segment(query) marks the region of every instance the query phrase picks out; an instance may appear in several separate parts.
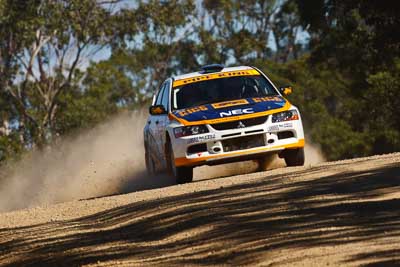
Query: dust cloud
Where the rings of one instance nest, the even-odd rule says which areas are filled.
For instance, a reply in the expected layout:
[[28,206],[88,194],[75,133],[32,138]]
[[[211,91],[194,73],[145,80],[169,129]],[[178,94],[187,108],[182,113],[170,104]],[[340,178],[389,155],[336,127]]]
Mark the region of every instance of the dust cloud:
[[146,177],[145,172],[144,153],[142,133],[147,115],[142,112],[134,112],[121,114],[105,123],[93,128],[74,137],[65,138],[52,147],[44,151],[34,151],[27,155],[19,162],[12,166],[10,172],[0,185],[0,211],[6,211],[36,206],[81,199],[164,186],[172,183],[169,181]]
[[246,161],[242,162],[232,163],[227,164],[212,166],[206,166],[198,167],[194,169],[194,180],[198,180],[230,176],[244,174],[257,171],[259,165],[254,161]]
[[322,151],[319,146],[319,145],[313,143],[310,139],[306,137],[305,154],[305,166],[315,165],[316,164],[321,163],[326,161],[326,159],[322,152]]
[[[56,146],[43,151],[34,151],[24,156],[22,160],[11,167],[11,171],[1,179],[0,190],[0,211],[7,211],[74,200],[84,199],[162,187],[174,184],[174,180],[164,175],[150,177],[146,176],[142,132],[148,115],[144,112],[134,112],[121,114],[92,129],[71,137],[58,141]],[[215,166],[194,168],[194,179],[199,180],[250,173],[258,170],[258,164],[254,161],[249,161]],[[306,165],[311,165],[325,161],[321,151],[307,139],[305,151],[306,155]],[[268,163],[267,170],[286,166],[283,160],[274,155]]]
[[[194,174],[194,179],[207,179],[219,177],[223,177],[235,175],[239,175],[254,172],[259,170],[259,164],[255,161],[246,161],[244,162],[233,163],[214,166],[206,166],[200,167],[195,169]],[[305,166],[311,166],[320,163],[325,162],[326,160],[319,146],[315,144],[311,141],[309,137],[306,137],[305,154]],[[267,171],[269,170],[286,167],[285,160],[280,158],[275,153],[274,155],[270,155],[262,167],[262,169]]]

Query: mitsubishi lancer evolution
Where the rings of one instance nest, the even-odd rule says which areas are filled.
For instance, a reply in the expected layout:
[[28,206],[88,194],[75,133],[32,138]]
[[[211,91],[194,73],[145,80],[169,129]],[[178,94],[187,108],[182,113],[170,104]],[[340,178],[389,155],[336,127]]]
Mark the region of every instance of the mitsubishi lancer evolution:
[[144,131],[145,158],[147,171],[151,174],[166,171],[176,179],[177,183],[185,183],[193,181],[193,168],[202,165],[213,165],[248,160],[257,160],[260,164],[268,157],[273,154],[277,154],[285,160],[287,166],[300,166],[304,164],[304,146],[305,142],[301,117],[298,108],[291,104],[285,97],[292,92],[292,87],[282,87],[278,89],[265,74],[255,67],[242,66],[229,68],[218,64],[204,66],[200,71],[168,78],[163,82],[155,96],[149,110],[149,116]]

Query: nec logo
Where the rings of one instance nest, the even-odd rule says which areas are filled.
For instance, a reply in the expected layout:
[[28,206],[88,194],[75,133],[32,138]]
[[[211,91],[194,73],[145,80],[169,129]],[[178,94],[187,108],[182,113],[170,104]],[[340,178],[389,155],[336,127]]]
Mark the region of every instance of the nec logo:
[[235,115],[249,114],[254,113],[254,110],[252,108],[248,108],[246,109],[237,109],[225,112],[220,112],[220,117],[225,117]]

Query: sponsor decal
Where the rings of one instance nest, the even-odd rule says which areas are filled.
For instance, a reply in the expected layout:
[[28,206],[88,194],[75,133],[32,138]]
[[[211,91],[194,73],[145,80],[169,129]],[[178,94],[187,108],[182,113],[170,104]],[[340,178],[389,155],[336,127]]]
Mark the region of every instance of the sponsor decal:
[[290,123],[285,123],[277,125],[281,128],[293,128],[293,124],[289,122]]
[[293,128],[293,123],[289,123],[291,122],[287,123],[282,123],[277,125],[273,125],[269,127],[268,128],[268,132],[276,132],[282,130],[282,129]]
[[275,132],[279,131],[279,126],[278,125],[275,125],[268,127],[267,131],[270,132]]
[[241,99],[239,100],[227,101],[211,104],[212,107],[216,109],[229,107],[233,106],[249,104],[249,102],[245,99]]
[[226,117],[236,115],[250,114],[256,112],[252,109],[254,108],[248,108],[244,109],[237,109],[219,113],[220,117]]
[[206,111],[209,109],[205,106],[199,106],[197,107],[189,108],[178,112],[178,114],[182,117],[186,116],[193,113],[202,111]]
[[198,136],[194,137],[189,139],[188,142],[188,144],[199,143],[199,142],[203,142],[214,139],[216,138],[215,134],[208,134],[210,135]]
[[267,102],[275,101],[276,102],[282,102],[282,99],[280,97],[276,96],[268,96],[264,97],[256,97],[251,99],[256,103]]

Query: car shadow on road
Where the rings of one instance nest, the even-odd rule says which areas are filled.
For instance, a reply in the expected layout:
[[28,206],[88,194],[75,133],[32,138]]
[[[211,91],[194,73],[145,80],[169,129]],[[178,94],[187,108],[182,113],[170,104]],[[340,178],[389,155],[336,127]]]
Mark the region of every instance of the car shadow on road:
[[274,258],[274,264],[288,264],[298,261],[301,254],[290,254],[290,251],[339,246],[357,246],[362,242],[372,242],[376,249],[361,253],[357,252],[346,258],[345,264],[359,264],[365,261],[371,261],[370,266],[399,263],[400,248],[392,242],[400,242],[400,199],[383,197],[400,191],[400,167],[397,162],[378,169],[357,172],[345,171],[334,175],[322,176],[323,168],[311,169],[307,172],[322,173],[318,178],[295,180],[305,170],[289,173],[293,180],[288,182],[287,177],[280,175],[266,176],[253,182],[148,201],[134,203],[73,220],[58,221],[26,227],[0,229],[0,265],[9,266],[73,266],[108,261],[123,262],[127,264],[199,265],[214,264],[250,265],[273,259],[265,257],[285,252],[289,254]]

